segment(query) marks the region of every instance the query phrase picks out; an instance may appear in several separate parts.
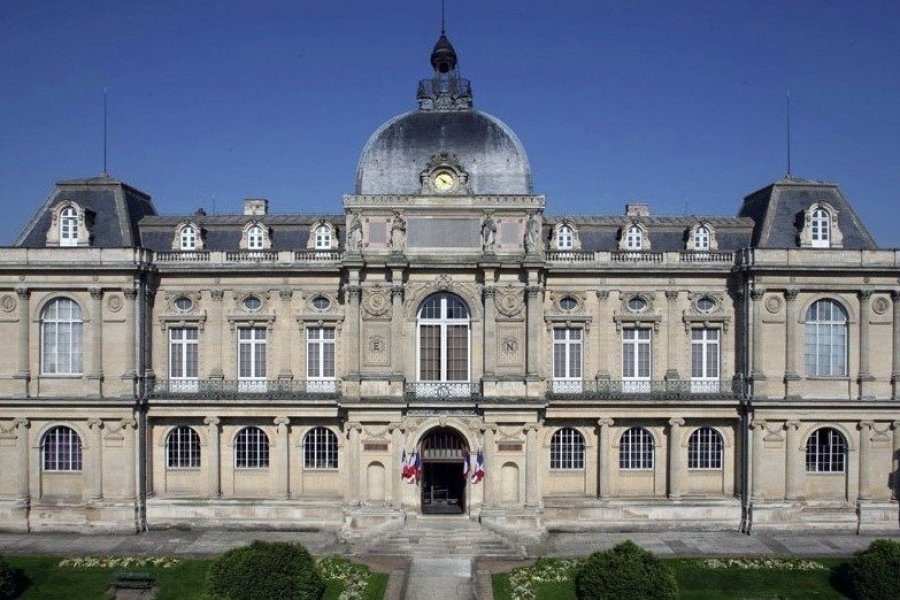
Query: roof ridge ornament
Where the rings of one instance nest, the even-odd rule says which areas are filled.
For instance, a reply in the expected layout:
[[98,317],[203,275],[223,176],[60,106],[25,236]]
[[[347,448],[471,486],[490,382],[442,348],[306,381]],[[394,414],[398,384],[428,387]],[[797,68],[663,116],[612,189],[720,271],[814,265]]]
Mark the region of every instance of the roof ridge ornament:
[[471,109],[473,105],[470,80],[459,77],[457,66],[458,62],[457,55],[453,46],[447,37],[442,27],[441,34],[436,43],[429,58],[435,74],[429,79],[420,80],[417,91],[417,100],[421,111],[454,111]]

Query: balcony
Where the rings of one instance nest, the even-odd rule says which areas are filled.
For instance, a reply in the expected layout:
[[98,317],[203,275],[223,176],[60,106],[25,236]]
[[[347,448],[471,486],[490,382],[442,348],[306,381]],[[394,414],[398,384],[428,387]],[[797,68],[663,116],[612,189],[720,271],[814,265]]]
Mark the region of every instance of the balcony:
[[251,266],[263,264],[293,265],[297,264],[330,265],[338,264],[342,260],[343,252],[336,250],[306,250],[288,251],[255,250],[251,251],[181,251],[153,252],[153,260],[157,263],[169,263],[175,265],[186,263],[207,263],[211,265],[247,265]]
[[480,383],[462,382],[415,382],[406,384],[405,389],[406,400],[475,400],[481,397]]
[[589,380],[582,381],[558,380],[552,382],[547,396],[551,399],[621,399],[630,398],[671,399],[739,399],[743,396],[744,382],[739,380]]
[[335,399],[340,397],[341,389],[340,380],[313,380],[301,381],[246,379],[240,380],[205,379],[175,379],[171,380],[155,380],[150,392],[150,398],[221,399],[252,398],[257,399],[300,399],[304,398]]
[[705,252],[689,251],[667,252],[641,251],[548,251],[546,255],[548,263],[555,266],[584,267],[594,267],[630,269],[648,264],[687,269],[728,268],[734,265],[736,257],[734,252]]

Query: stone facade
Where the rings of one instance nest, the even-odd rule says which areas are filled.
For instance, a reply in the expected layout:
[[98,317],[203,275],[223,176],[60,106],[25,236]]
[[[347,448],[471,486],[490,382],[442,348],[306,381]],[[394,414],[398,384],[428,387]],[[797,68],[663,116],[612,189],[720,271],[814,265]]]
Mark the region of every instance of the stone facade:
[[[135,531],[148,527],[247,527],[365,529],[400,521],[409,513],[456,509],[494,528],[536,535],[548,529],[781,528],[894,529],[898,526],[900,431],[900,255],[878,248],[836,186],[788,177],[746,197],[737,217],[656,217],[643,205],[620,216],[549,216],[542,196],[533,194],[525,151],[508,127],[471,107],[471,88],[457,77],[453,48],[443,37],[431,59],[436,75],[419,86],[419,111],[393,120],[374,134],[362,155],[356,193],[344,197],[341,215],[269,215],[265,200],[251,199],[243,215],[158,216],[149,196],[109,177],[59,183],[12,247],[0,249],[0,333],[7,342],[6,360],[0,362],[0,529],[13,530]],[[417,131],[437,146],[405,156],[382,136]],[[450,474],[481,453],[485,477],[458,483]],[[401,477],[403,460],[418,456],[424,478],[411,484]],[[412,181],[390,170],[399,160]]]

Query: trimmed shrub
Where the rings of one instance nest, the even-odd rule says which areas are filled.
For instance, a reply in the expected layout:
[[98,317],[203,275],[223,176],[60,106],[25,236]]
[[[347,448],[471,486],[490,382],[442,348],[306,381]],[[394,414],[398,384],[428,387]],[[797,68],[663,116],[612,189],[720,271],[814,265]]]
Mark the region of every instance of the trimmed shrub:
[[0,600],[7,600],[15,597],[17,591],[19,580],[19,574],[16,569],[12,567],[3,555],[0,555]]
[[207,575],[207,592],[210,597],[223,600],[257,600],[264,598],[291,600],[319,600],[323,595],[325,586],[314,560],[307,550],[301,545],[281,542],[266,542],[258,540],[247,546],[228,551],[214,562]]
[[900,598],[900,542],[885,540],[874,540],[867,549],[855,553],[849,562],[846,572],[848,587],[853,597],[862,600],[895,600]]
[[580,600],[618,600],[626,598],[630,600],[675,600],[678,596],[676,580],[668,566],[652,554],[627,540],[608,551],[594,553],[582,564],[575,576],[576,597]]

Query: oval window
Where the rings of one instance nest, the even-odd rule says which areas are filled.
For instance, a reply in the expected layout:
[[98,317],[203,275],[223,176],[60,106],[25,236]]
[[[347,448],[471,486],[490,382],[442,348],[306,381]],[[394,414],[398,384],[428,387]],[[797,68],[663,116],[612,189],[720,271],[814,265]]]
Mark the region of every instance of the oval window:
[[261,300],[255,296],[247,296],[243,301],[243,306],[245,310],[252,312],[259,310],[262,306]]
[[714,299],[708,296],[704,296],[697,300],[696,306],[700,312],[708,313],[712,311],[716,308],[716,303]]
[[174,305],[177,310],[182,311],[189,311],[193,305],[193,301],[189,298],[185,296],[181,296],[174,301]]
[[638,313],[643,311],[647,309],[647,302],[642,298],[638,296],[630,298],[627,304],[627,308],[632,312]]
[[321,296],[317,296],[319,297],[314,298],[312,302],[313,306],[316,310],[325,310],[329,308],[330,304],[330,300],[328,298]]
[[569,296],[570,297],[565,297],[560,300],[559,304],[561,309],[568,311],[574,310],[578,306],[577,300]]

